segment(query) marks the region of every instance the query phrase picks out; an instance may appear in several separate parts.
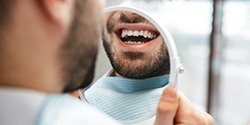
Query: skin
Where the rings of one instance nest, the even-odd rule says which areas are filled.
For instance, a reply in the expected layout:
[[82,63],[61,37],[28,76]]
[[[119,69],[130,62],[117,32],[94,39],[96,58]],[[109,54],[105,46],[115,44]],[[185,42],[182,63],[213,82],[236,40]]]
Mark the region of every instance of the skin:
[[0,40],[1,49],[0,54],[0,86],[31,89],[48,93],[56,93],[72,91],[78,88],[82,88],[89,85],[92,79],[99,38],[100,38],[100,32],[101,15],[102,5],[99,0],[42,0],[36,1],[32,0],[18,1],[19,0],[8,3],[0,4],[7,8],[6,9],[2,8],[1,14],[8,16],[0,19],[1,23]]
[[[85,16],[82,20],[85,25],[79,25],[79,29],[75,29],[77,24],[75,20],[75,5],[82,5],[73,0],[42,0],[38,1],[32,0],[21,1],[17,0],[12,3],[10,11],[6,14],[8,19],[1,19],[0,27],[0,87],[10,87],[30,89],[47,93],[59,93],[73,90],[86,85],[82,85],[83,81],[88,83],[92,79],[87,74],[92,72],[91,68],[95,58],[96,49],[98,44],[98,25],[100,20],[101,8],[98,0],[89,0],[85,7],[86,13],[90,14]],[[166,119],[172,121],[180,119],[184,122],[189,121],[202,121],[206,118],[194,117],[187,119],[191,116],[197,116],[196,112],[202,114],[198,111],[193,111],[192,106],[183,106],[186,101],[182,102],[176,95],[173,99],[162,99],[159,103],[157,117],[155,124],[168,124],[164,120]],[[74,48],[67,48],[66,45],[71,45],[67,42],[74,42],[78,41],[71,46]],[[169,105],[176,108],[166,109],[165,105]],[[73,57],[71,57],[77,53],[80,55]],[[79,36],[85,35],[84,39]],[[93,61],[84,62],[91,59]],[[167,88],[165,93],[169,93]],[[89,19],[85,20],[86,16]],[[87,29],[82,31],[80,29]],[[87,48],[80,48],[85,46]],[[161,97],[164,98],[165,94]],[[75,36],[69,36],[73,34]]]
[[[167,48],[161,36],[156,29],[152,24],[142,17],[136,14],[132,14],[128,12],[115,12],[106,16],[106,22],[104,22],[103,35],[102,40],[103,38],[103,45],[112,65],[116,72],[116,75],[128,78],[139,79],[147,78],[155,76],[163,75],[168,73],[170,69],[169,57]],[[157,34],[157,37],[153,40],[144,44],[138,45],[125,44],[125,43],[121,41],[120,35],[119,31],[124,29],[137,30],[151,31],[150,32]]]
[[190,101],[182,94],[177,92],[174,88],[170,87],[168,87],[163,91],[162,95],[158,104],[156,118],[154,125],[214,125],[214,121],[212,117],[212,116],[205,112],[194,107]]
[[[117,36],[117,29],[124,28],[134,30],[139,28],[143,29],[141,24],[149,26],[153,26],[150,23],[136,14],[127,12],[116,12],[106,16],[106,22],[104,22],[103,41],[104,47],[112,65],[115,71],[115,75],[118,77],[135,78],[135,79],[146,78],[166,74],[168,74],[170,65],[167,50],[162,38],[160,35],[148,44],[142,45],[138,45],[124,44],[119,37],[119,32]],[[158,104],[156,118],[154,125],[213,125],[213,118],[207,113],[195,108],[183,94],[177,94],[176,89],[169,87],[164,90],[162,95]],[[163,60],[162,62],[158,60]]]

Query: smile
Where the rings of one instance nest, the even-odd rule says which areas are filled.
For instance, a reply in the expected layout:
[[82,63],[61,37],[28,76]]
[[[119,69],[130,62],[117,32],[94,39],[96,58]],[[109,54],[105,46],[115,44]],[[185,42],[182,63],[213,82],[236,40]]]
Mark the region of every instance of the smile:
[[130,27],[132,28],[125,27],[127,28],[121,28],[119,29],[115,32],[118,37],[119,37],[122,42],[128,45],[138,45],[147,43],[152,41],[158,37],[159,35],[159,33],[149,28],[141,28],[141,29],[137,27],[138,28],[134,27]]

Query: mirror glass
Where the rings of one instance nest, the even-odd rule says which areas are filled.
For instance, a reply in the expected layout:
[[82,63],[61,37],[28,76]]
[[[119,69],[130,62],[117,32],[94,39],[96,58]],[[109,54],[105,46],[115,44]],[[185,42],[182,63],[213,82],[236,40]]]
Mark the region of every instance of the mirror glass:
[[[89,104],[95,107],[119,121],[123,123],[138,123],[151,118],[155,115],[158,101],[164,88],[168,85],[170,76],[170,57],[167,45],[162,33],[159,30],[152,22],[153,19],[149,19],[140,13],[134,11],[124,10],[115,10],[104,13],[102,36],[102,43],[103,47],[100,51],[104,50],[106,54],[100,53],[97,64],[97,73],[98,75],[102,74],[94,82],[84,93],[84,97]],[[98,71],[103,68],[108,69],[103,74]],[[107,56],[109,58],[102,60],[103,56]],[[110,66],[102,65],[108,62]]]
[[102,37],[103,45],[112,65],[116,72],[115,76],[116,75],[120,75],[124,77],[129,78],[142,79],[160,75],[169,74],[170,68],[169,60],[169,56],[167,48],[161,35],[157,29],[146,19],[139,14],[125,11],[116,11],[105,14],[104,18],[103,31]]

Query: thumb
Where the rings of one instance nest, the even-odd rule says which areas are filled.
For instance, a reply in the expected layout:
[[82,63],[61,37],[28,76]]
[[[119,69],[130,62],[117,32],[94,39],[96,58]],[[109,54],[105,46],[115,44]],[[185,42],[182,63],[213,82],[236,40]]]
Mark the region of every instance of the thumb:
[[156,118],[154,125],[173,125],[174,123],[175,114],[176,114],[178,106],[178,97],[176,91],[173,87],[167,87],[163,92],[158,104]]

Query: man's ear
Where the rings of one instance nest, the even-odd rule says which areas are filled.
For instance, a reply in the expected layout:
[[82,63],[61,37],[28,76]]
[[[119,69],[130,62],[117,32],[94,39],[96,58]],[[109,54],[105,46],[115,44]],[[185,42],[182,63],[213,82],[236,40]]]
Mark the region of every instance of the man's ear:
[[54,23],[58,25],[58,24],[62,26],[69,25],[72,19],[74,11],[74,6],[75,0],[40,0],[42,1],[38,0],[42,3],[39,4],[42,4],[42,9],[43,7],[46,16],[48,16],[48,20],[49,19],[54,22]]

